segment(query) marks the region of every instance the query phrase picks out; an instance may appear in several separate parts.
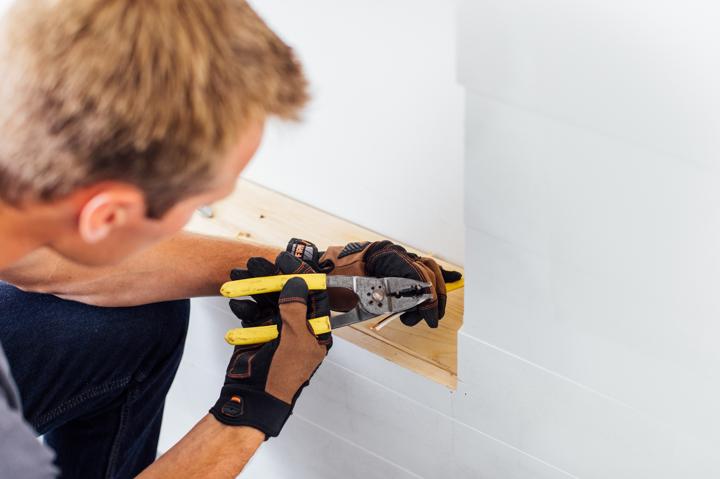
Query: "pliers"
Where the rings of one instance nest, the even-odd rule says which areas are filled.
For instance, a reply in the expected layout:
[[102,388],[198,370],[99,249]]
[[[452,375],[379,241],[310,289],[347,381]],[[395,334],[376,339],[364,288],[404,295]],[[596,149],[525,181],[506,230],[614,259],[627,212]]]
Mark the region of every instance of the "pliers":
[[[311,291],[324,290],[328,288],[343,288],[353,291],[358,297],[358,304],[350,311],[330,317],[325,316],[308,320],[315,335],[327,333],[335,329],[372,319],[385,314],[394,314],[409,310],[431,299],[431,284],[410,279],[396,277],[330,276],[320,273],[312,274],[293,274],[251,278],[227,282],[220,289],[222,296],[233,298],[281,291],[284,285],[290,278],[297,277],[303,278]],[[276,325],[232,329],[226,333],[225,340],[232,345],[245,345],[265,343],[278,337],[278,330]]]

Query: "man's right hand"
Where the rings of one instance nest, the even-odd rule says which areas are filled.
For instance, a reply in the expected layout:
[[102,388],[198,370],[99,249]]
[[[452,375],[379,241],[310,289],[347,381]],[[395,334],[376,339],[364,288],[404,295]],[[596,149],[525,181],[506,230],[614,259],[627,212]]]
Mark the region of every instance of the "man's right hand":
[[[432,294],[432,299],[411,310],[402,313],[400,319],[406,326],[413,326],[424,320],[430,328],[437,328],[439,320],[444,317],[447,298],[446,283],[457,281],[463,276],[458,272],[445,270],[432,258],[419,256],[409,252],[403,247],[388,240],[378,241],[353,242],[343,246],[331,246],[325,251],[319,251],[316,245],[308,241],[293,237],[288,244],[287,251],[300,258],[316,271],[332,275],[366,276],[377,277],[403,277],[432,284],[428,292]],[[328,292],[332,309],[336,311],[347,311],[355,306],[357,298],[346,290],[330,288]]]
[[[251,426],[265,433],[266,438],[277,436],[291,413],[297,398],[323,360],[332,344],[332,338],[330,333],[316,337],[312,332],[307,319],[330,315],[326,292],[314,292],[309,294],[307,284],[300,278],[293,278],[287,282],[279,295],[264,295],[256,297],[256,301],[246,300],[232,300],[230,309],[243,321],[243,327],[276,324],[280,333],[277,339],[264,344],[247,346],[236,346],[228,366],[225,383],[221,391],[220,397],[210,412],[220,423],[239,426]],[[302,262],[286,252],[279,255],[275,265],[261,258],[249,260],[247,270],[234,270],[230,278],[237,279],[283,273],[296,273],[304,270]]]

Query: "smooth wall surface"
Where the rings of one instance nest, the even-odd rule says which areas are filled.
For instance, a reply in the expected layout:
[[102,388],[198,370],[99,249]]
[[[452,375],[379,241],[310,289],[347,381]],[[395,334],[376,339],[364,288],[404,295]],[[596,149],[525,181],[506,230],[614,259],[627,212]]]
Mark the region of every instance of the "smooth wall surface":
[[463,262],[463,90],[457,82],[455,64],[455,0],[370,0],[361,2],[269,0],[254,0],[253,4],[273,28],[296,49],[310,79],[312,99],[300,124],[270,124],[262,148],[243,176],[297,199],[456,263]]
[[720,386],[717,377],[720,298],[716,291],[720,274],[720,204],[717,136],[719,96],[715,84],[720,72],[716,27],[720,9],[710,2],[492,0],[462,3],[459,19],[459,78],[467,90],[466,157],[467,297],[464,337],[484,353],[474,356],[461,349],[460,374],[466,388],[483,397],[483,408],[465,416],[477,428],[575,476],[585,478],[719,478],[718,437]]

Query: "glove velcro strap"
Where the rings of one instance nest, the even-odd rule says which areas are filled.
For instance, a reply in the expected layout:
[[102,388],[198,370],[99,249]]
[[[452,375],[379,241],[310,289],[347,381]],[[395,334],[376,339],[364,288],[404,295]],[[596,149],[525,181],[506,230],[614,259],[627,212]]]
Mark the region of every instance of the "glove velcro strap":
[[209,411],[219,422],[233,426],[248,426],[253,427],[265,433],[267,439],[278,436],[283,426],[292,412],[292,406],[264,392],[234,386],[226,386],[222,389],[220,398]]
[[323,252],[318,250],[317,246],[311,242],[302,239],[292,238],[287,245],[286,250],[295,257],[308,264],[317,272],[329,273],[333,267],[332,263],[322,262],[321,259]]
[[297,258],[307,263],[313,264],[313,263],[317,264],[320,254],[316,245],[308,241],[296,238],[292,238],[287,245],[286,251],[290,253]]

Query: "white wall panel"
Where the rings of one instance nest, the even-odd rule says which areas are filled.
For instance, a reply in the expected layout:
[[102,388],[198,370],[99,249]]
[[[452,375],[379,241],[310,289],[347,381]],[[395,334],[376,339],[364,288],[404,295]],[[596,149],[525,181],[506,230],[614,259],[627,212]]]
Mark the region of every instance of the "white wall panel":
[[720,360],[717,350],[720,266],[720,205],[717,132],[720,98],[714,85],[720,73],[715,27],[720,9],[710,2],[613,2],[554,0],[547,2],[489,0],[463,3],[459,20],[459,78],[467,88],[466,144],[467,304],[460,344],[457,419],[579,477],[717,477],[720,473],[717,458],[720,386],[715,377]]
[[300,125],[271,124],[260,152],[244,175],[248,178],[354,222],[461,264],[463,251],[462,206],[462,157],[463,92],[455,78],[455,0],[371,0],[362,2],[255,0],[253,4],[299,53],[310,79],[313,98]]
[[376,384],[364,377],[329,362],[317,374],[312,388],[305,391],[307,396],[297,408],[297,414],[359,445],[385,457],[402,466],[426,478],[442,478],[453,472],[459,478],[489,477],[518,478],[530,477],[547,478],[566,478],[568,474],[476,429],[463,424],[462,420],[436,412],[423,397],[408,397]]
[[[720,213],[710,205],[720,204],[716,174],[706,169],[648,153],[618,141],[554,121],[546,117],[470,94],[468,114],[468,201],[467,210],[468,236],[469,275],[478,279],[468,297],[465,331],[509,350],[699,434],[717,440],[720,417],[712,406],[720,399],[720,388],[713,378],[720,361],[714,339],[720,332],[720,297],[714,291],[720,280]],[[687,391],[693,391],[698,407],[687,408]]]
[[417,479],[421,477],[393,464],[390,460],[371,453],[350,443],[343,438],[328,432],[297,416],[284,428],[282,435],[264,444],[240,476],[241,479],[267,478],[280,478],[309,479],[339,477],[354,479]]
[[720,45],[717,40],[717,25],[720,20],[720,4],[703,0],[678,1],[626,0],[621,1],[575,0],[467,0],[462,3],[460,15],[459,68],[461,82],[469,88],[507,103],[518,105],[670,155],[717,169],[716,153],[720,145],[717,132],[720,128],[720,94],[717,88],[720,71]]
[[575,382],[489,344],[462,333],[459,340],[461,370],[455,412],[457,419],[521,450],[581,478],[639,478],[715,477],[720,475],[720,461],[715,452],[715,446],[649,416],[642,408],[634,409]]
[[[548,117],[473,94],[468,94],[467,139],[468,156],[466,186],[468,192],[466,221],[469,226],[489,231],[498,236],[545,255],[594,269],[612,270],[623,264],[631,266],[640,285],[655,285],[680,279],[663,273],[676,270],[688,278],[698,274],[717,274],[720,256],[714,247],[720,240],[720,213],[714,206],[720,202],[720,193],[716,187],[720,174],[708,168],[685,163],[680,159],[664,157],[593,132],[571,126]],[[645,275],[649,270],[659,273],[655,278]],[[697,246],[696,250],[687,250],[688,245]]]

